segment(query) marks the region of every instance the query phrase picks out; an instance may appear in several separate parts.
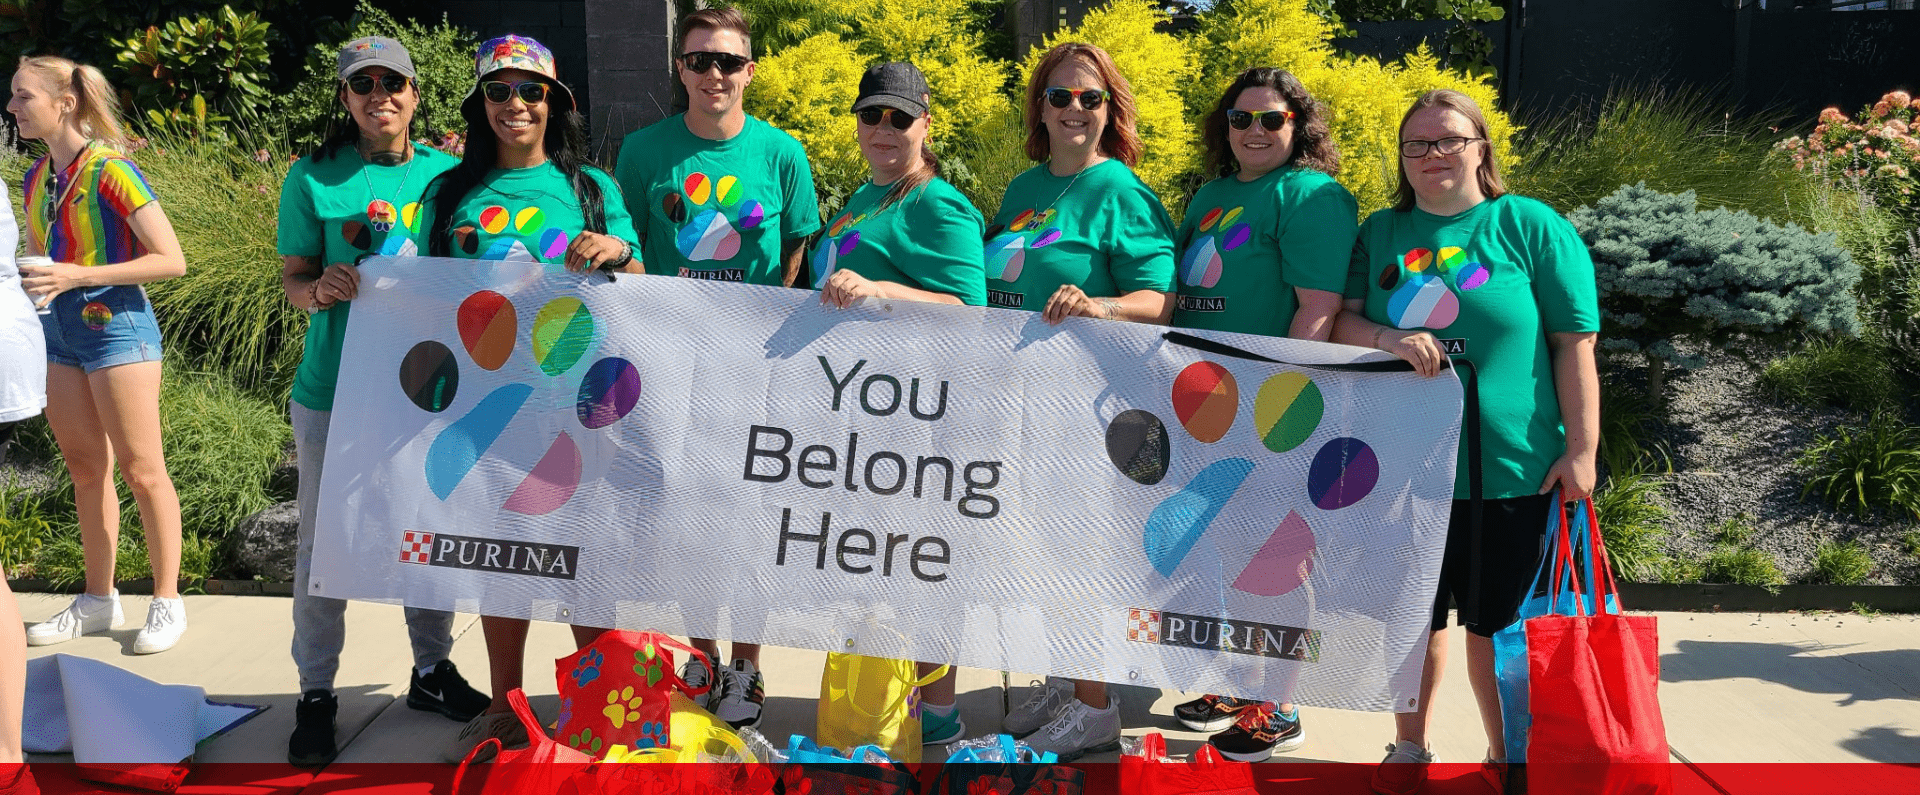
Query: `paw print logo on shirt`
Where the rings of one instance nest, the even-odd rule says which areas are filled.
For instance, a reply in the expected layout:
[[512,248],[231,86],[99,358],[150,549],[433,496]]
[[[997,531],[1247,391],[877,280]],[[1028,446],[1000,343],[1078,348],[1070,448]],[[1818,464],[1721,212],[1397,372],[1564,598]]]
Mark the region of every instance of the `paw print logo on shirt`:
[[[1206,445],[1219,445],[1220,453],[1153,509],[1143,529],[1143,549],[1158,573],[1170,578],[1260,463],[1296,453],[1317,434],[1325,412],[1324,397],[1312,378],[1297,372],[1280,372],[1267,378],[1252,399],[1251,411],[1242,411],[1242,393],[1232,372],[1220,364],[1203,360],[1185,367],[1173,381],[1168,404],[1185,438]],[[1301,512],[1289,509],[1282,515],[1276,510],[1262,520],[1275,523],[1273,531],[1231,584],[1237,590],[1259,596],[1279,596],[1300,587],[1311,573],[1316,540]],[[1340,437],[1322,442],[1309,465],[1307,493],[1315,508],[1328,511],[1348,507],[1367,497],[1379,480],[1379,461],[1371,448],[1359,439]],[[1158,413],[1131,408],[1112,418],[1105,434],[1109,459],[1124,476],[1143,486],[1158,486],[1169,473],[1175,439]]]
[[390,202],[377,199],[370,203],[365,214],[366,220],[350,220],[342,224],[340,233],[344,241],[354,250],[388,256],[417,257],[419,249],[409,233],[417,230],[420,206],[418,202],[411,202],[397,208]]
[[741,249],[742,239],[739,230],[755,230],[765,219],[765,208],[759,201],[745,198],[739,179],[732,175],[722,175],[715,179],[702,171],[687,175],[680,192],[669,192],[662,199],[662,210],[669,221],[681,227],[675,237],[676,248],[690,262],[731,260]]
[[1062,229],[1054,224],[1058,217],[1057,209],[1049,208],[1043,211],[1024,210],[1005,226],[996,225],[988,230],[986,249],[987,274],[989,278],[1009,282],[1017,281],[1024,268],[1024,260],[1028,250],[1044,248],[1058,241],[1062,235]]
[[825,237],[816,245],[812,261],[812,272],[814,276],[814,289],[821,289],[837,267],[838,259],[849,254],[859,246],[860,234],[856,227],[867,218],[866,212],[856,215],[850,212],[844,212],[828,225]]
[[611,689],[607,695],[607,705],[602,711],[615,729],[620,729],[631,721],[638,721],[641,716],[639,710],[644,700],[642,695],[637,695],[633,687],[629,686],[616,691]]
[[1424,328],[1445,329],[1458,319],[1460,308],[1459,293],[1476,290],[1487,284],[1491,275],[1489,269],[1481,262],[1470,262],[1463,248],[1449,246],[1440,248],[1437,256],[1428,248],[1413,248],[1383,269],[1378,283],[1382,290],[1389,290],[1387,311],[1390,322],[1400,329]]
[[1188,246],[1179,268],[1180,281],[1183,285],[1207,288],[1216,286],[1223,272],[1222,254],[1236,249],[1246,244],[1251,238],[1251,227],[1245,223],[1236,223],[1244,213],[1244,207],[1223,208],[1215,206],[1203,216],[1196,229],[1196,238]]
[[[565,387],[573,394],[573,412],[585,432],[607,428],[630,412],[638,402],[642,387],[637,369],[625,359],[610,356],[598,359],[581,371],[580,366],[596,343],[594,316],[578,298],[564,296],[552,299],[539,310],[525,339],[520,336],[517,310],[509,299],[497,292],[482,290],[467,297],[457,309],[456,326],[471,366],[499,372],[514,356],[530,357],[540,373],[497,387],[444,429],[430,442],[424,465],[426,483],[438,499],[446,500],[526,408],[549,410],[563,400],[536,399],[536,393]],[[563,430],[549,444],[547,450],[501,507],[525,515],[545,515],[564,505],[578,489],[584,465],[578,442]],[[422,410],[439,414],[453,406],[459,391],[461,357],[437,340],[425,340],[411,348],[400,366],[399,383],[409,400]]]
[[[561,261],[571,240],[567,232],[559,228],[547,225],[547,214],[539,207],[529,206],[513,209],[499,204],[482,208],[475,223],[464,224],[453,229],[454,247],[466,255],[492,260],[551,263]],[[534,247],[530,249],[524,240],[534,240]],[[510,226],[514,234],[506,235]]]

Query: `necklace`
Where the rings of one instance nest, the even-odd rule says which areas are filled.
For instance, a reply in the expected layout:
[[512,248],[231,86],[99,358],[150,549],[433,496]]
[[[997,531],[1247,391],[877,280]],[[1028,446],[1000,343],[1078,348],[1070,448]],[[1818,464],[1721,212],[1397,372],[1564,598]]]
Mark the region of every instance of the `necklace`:
[[[386,232],[392,229],[398,219],[399,212],[393,203],[380,198],[374,187],[367,169],[363,167],[361,172],[372,199],[366,210],[366,215],[370,225],[376,232]],[[417,158],[409,157],[399,187],[396,191],[396,199],[399,191],[404,190],[413,165]]]
[[1090,163],[1075,171],[1068,183],[1062,189],[1045,207],[1038,210],[1029,210],[1013,222],[1008,229],[1015,231],[1043,226],[1052,220],[1055,214],[1054,206],[1069,193],[1081,174],[1106,160],[1102,160],[1095,163]]

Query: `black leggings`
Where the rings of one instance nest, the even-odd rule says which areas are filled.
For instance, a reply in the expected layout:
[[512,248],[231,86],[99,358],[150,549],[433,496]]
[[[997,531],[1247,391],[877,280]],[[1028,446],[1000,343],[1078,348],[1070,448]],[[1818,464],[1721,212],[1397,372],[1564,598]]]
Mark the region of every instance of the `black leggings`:
[[8,422],[4,423],[0,423],[0,465],[4,465],[7,459],[7,454],[11,439],[18,422]]

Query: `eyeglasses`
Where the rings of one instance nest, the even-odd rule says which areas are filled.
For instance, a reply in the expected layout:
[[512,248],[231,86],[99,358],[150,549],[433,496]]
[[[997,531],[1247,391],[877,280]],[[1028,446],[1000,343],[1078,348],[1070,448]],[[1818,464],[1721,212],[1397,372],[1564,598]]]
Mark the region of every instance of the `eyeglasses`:
[[1056,108],[1066,108],[1073,103],[1076,97],[1082,109],[1090,111],[1098,109],[1104,102],[1111,99],[1111,95],[1107,90],[1088,89],[1076,91],[1068,88],[1055,86],[1047,88],[1045,96],[1049,104]]
[[1225,116],[1227,124],[1234,130],[1248,130],[1257,118],[1264,130],[1277,132],[1284,127],[1287,122],[1295,117],[1295,112],[1291,110],[1278,110],[1248,111],[1236,109],[1229,109]]
[[1436,148],[1443,155],[1459,154],[1472,142],[1486,140],[1482,138],[1451,136],[1436,140],[1426,140],[1412,139],[1400,141],[1400,152],[1404,158],[1418,158],[1426,156],[1431,148]]
[[539,81],[530,81],[514,83],[499,81],[485,81],[480,84],[484,97],[488,102],[496,104],[506,104],[516,93],[525,104],[532,105],[544,102],[549,92],[549,85]]
[[354,74],[346,79],[345,85],[353,94],[364,96],[371,94],[376,84],[385,90],[390,95],[397,95],[407,87],[410,81],[406,76],[392,71],[378,77],[368,74]]
[[908,130],[920,117],[896,109],[871,107],[856,112],[861,124],[867,126],[878,126],[884,118],[888,119],[892,127],[898,130]]
[[750,58],[731,53],[712,51],[695,51],[682,54],[680,58],[684,68],[696,74],[703,74],[717,65],[722,75],[731,75],[740,72],[751,62]]

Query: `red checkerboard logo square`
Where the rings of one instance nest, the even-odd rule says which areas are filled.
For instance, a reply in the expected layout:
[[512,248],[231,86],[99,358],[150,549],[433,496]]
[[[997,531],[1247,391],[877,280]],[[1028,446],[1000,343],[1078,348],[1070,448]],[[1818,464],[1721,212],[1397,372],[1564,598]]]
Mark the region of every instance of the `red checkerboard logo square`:
[[1160,613],[1156,611],[1137,609],[1130,609],[1128,614],[1127,639],[1133,641],[1156,644],[1160,642],[1159,628],[1160,624]]
[[430,558],[433,535],[429,533],[417,533],[413,531],[405,531],[399,560],[404,563],[427,564]]

